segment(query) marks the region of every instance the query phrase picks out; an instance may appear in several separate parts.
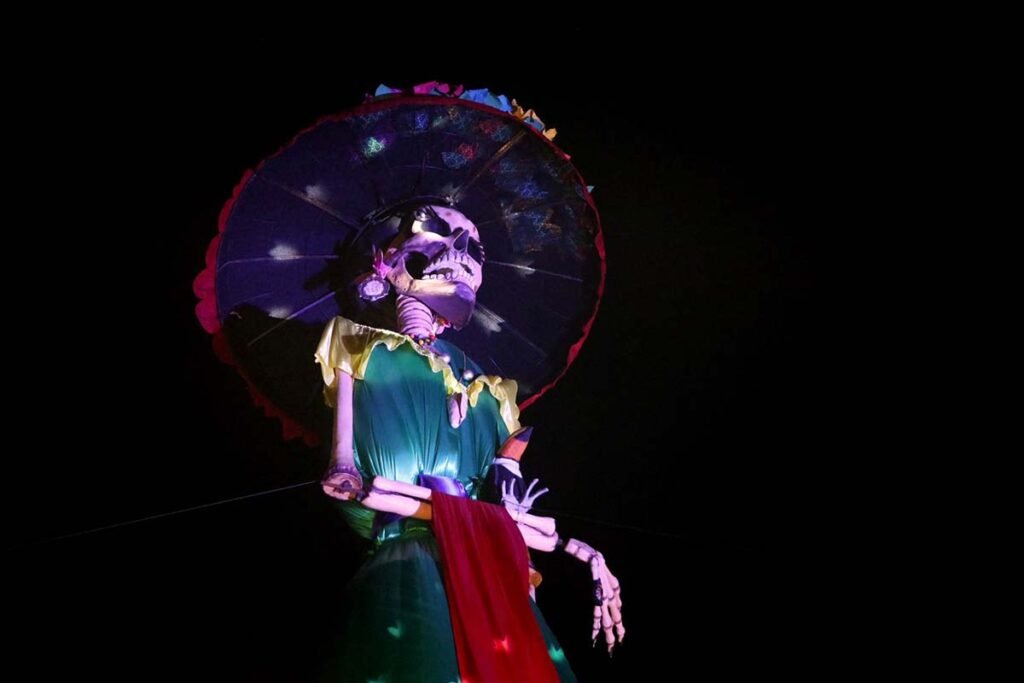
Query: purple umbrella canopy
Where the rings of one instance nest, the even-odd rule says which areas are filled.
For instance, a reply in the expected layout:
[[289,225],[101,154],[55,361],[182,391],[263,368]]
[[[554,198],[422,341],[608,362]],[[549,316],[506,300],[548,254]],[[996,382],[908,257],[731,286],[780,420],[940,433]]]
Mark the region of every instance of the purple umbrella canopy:
[[488,374],[518,380],[520,408],[525,408],[556,382],[576,356],[589,331],[603,291],[605,264],[599,217],[586,184],[534,113],[486,90],[465,91],[430,82],[407,93],[382,87],[359,107],[320,120],[243,177],[220,216],[220,233],[209,246],[206,268],[196,279],[197,313],[204,328],[214,336],[217,353],[240,370],[258,403],[283,422],[286,437],[303,436],[312,444],[329,424],[330,414],[323,404],[321,375],[312,358],[324,324],[339,314],[370,326],[387,327],[381,307],[358,296],[356,282],[373,267],[374,247],[388,242],[397,233],[397,216],[408,207],[428,204],[453,206],[476,224],[486,253],[482,284],[472,316],[460,330],[448,329],[443,336]]

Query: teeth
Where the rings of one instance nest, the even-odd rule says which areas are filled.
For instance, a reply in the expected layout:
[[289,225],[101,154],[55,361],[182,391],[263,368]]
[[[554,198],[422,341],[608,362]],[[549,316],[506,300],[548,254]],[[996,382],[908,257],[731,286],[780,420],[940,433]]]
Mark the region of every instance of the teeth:
[[420,279],[429,280],[434,280],[438,279],[447,280],[463,280],[468,279],[469,275],[468,273],[456,271],[444,273],[425,273]]
[[468,254],[446,251],[437,257],[434,261],[430,262],[420,278],[424,280],[471,280],[471,273],[467,270],[469,259]]

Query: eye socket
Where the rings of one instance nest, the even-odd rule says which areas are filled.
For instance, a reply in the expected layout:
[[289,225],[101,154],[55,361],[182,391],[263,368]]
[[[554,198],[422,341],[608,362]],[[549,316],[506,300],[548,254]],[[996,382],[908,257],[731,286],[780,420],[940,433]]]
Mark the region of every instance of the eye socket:
[[447,237],[452,233],[452,229],[449,223],[443,219],[430,207],[420,207],[413,212],[411,217],[412,219],[411,232],[416,233],[425,232]]
[[452,233],[451,225],[433,213],[425,217],[421,224],[421,231],[428,232],[444,236],[448,236]]
[[482,264],[484,261],[484,252],[482,244],[478,241],[470,238],[466,251],[470,258]]

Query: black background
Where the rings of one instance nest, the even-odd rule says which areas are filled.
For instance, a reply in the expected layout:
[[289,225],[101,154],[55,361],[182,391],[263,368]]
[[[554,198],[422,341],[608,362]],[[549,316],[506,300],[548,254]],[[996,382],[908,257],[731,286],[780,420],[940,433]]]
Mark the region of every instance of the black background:
[[525,469],[553,490],[541,503],[558,517],[561,530],[601,548],[623,586],[628,637],[612,659],[590,647],[589,575],[585,566],[562,555],[538,558],[545,578],[538,600],[581,680],[657,680],[707,669],[717,674],[789,671],[827,634],[810,632],[807,611],[820,582],[823,522],[818,504],[835,487],[836,341],[827,322],[833,312],[824,293],[826,241],[833,241],[820,188],[829,183],[822,161],[838,132],[825,130],[827,70],[810,51],[769,41],[739,49],[744,40],[685,49],[689,33],[649,26],[633,32],[539,31],[498,47],[485,39],[450,51],[401,31],[390,38],[403,52],[380,54],[352,40],[313,50],[299,34],[151,44],[141,38],[84,65],[69,64],[70,82],[61,106],[44,107],[47,127],[60,129],[59,155],[38,158],[66,186],[34,236],[55,255],[43,270],[58,292],[40,297],[31,326],[17,334],[35,379],[24,403],[47,420],[10,427],[28,433],[28,444],[13,456],[7,552],[17,571],[12,590],[19,651],[38,674],[57,669],[116,677],[218,677],[224,680],[309,680],[333,637],[341,589],[360,561],[363,546],[337,519],[317,486],[311,485],[90,534],[54,540],[63,535],[317,479],[327,454],[280,438],[278,426],[253,407],[235,371],[217,361],[194,316],[191,285],[216,229],[218,212],[241,175],[321,116],[355,105],[380,82],[400,87],[434,79],[506,93],[538,111],[595,191],[609,257],[606,293],[588,343],[562,382],[522,416],[536,427]]

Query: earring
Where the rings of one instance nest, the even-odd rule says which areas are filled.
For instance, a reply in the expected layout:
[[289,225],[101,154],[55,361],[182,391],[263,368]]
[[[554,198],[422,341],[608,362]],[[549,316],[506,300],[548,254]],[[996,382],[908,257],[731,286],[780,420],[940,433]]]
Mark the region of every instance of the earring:
[[356,282],[359,295],[363,300],[374,302],[386,297],[390,291],[390,284],[385,277],[390,269],[383,261],[383,252],[374,246],[374,257],[373,270],[359,277]]

